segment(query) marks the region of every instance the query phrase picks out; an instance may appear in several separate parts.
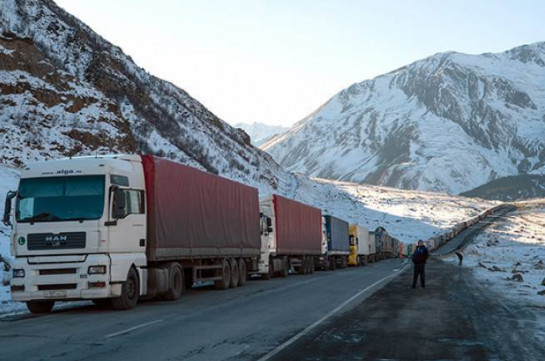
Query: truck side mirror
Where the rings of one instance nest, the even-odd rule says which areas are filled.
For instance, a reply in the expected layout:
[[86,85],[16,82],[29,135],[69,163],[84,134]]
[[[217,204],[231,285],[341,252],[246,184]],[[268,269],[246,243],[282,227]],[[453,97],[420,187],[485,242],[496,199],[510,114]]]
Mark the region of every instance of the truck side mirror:
[[126,214],[125,215],[126,203],[126,195],[124,190],[122,189],[115,189],[114,192],[113,201],[112,218],[117,219],[124,218]]
[[272,227],[272,221],[270,217],[267,217],[267,222],[266,220],[267,224],[267,227]]
[[8,226],[12,226],[12,224],[10,220],[11,209],[12,199],[17,195],[17,191],[8,191],[5,201],[5,207],[4,211],[3,220],[4,225]]

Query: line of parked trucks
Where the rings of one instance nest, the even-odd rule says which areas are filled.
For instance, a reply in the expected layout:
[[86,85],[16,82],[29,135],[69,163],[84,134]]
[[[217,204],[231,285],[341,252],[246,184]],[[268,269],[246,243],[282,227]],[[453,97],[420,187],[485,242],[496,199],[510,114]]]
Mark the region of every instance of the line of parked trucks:
[[[3,222],[13,227],[11,249],[14,259],[12,266],[11,295],[13,300],[24,301],[31,312],[40,313],[49,312],[56,301],[89,299],[98,302],[110,298],[114,309],[132,309],[141,297],[175,300],[196,282],[214,282],[215,288],[224,289],[243,285],[251,274],[259,274],[264,278],[288,275],[290,271],[302,274],[360,265],[386,258],[412,254],[412,248],[392,237],[381,226],[372,232],[360,225],[352,224],[330,215],[323,215],[320,209],[277,195],[272,195],[259,199],[258,189],[164,159],[148,155],[111,156],[81,157],[33,163],[23,169],[18,189],[7,193]],[[456,230],[451,233],[427,240],[429,248],[434,248],[454,236]]]

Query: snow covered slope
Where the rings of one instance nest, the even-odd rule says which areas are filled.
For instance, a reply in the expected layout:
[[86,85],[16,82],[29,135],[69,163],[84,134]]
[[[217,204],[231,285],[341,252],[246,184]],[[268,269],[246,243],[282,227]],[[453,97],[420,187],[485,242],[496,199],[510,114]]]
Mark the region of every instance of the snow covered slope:
[[[543,199],[539,203],[529,204],[515,212],[509,214],[505,220],[495,223],[478,236],[476,242],[464,249],[464,266],[472,268],[476,277],[493,290],[527,307],[541,309],[545,308],[545,213]],[[545,338],[545,332],[540,336]],[[452,261],[457,262],[453,256]]]
[[1,0],[0,13],[0,163],[19,165],[27,161],[99,153],[150,153],[171,158],[192,166],[271,190],[290,187],[291,176],[280,168],[268,155],[252,146],[249,137],[243,132],[228,125],[181,89],[166,81],[156,78],[135,64],[130,57],[49,0]]
[[263,144],[268,140],[274,136],[290,129],[287,127],[270,125],[262,123],[255,122],[250,124],[246,123],[239,123],[234,126],[235,128],[239,128],[245,131],[249,135],[251,139],[251,143],[256,146],[259,146]]
[[267,142],[262,147],[287,169],[317,177],[391,186],[395,187],[457,193],[469,190],[500,177],[527,173],[545,174],[545,42],[518,47],[500,54],[469,55],[451,52],[437,54],[376,78],[355,84],[337,94],[319,109],[295,125],[288,131]]

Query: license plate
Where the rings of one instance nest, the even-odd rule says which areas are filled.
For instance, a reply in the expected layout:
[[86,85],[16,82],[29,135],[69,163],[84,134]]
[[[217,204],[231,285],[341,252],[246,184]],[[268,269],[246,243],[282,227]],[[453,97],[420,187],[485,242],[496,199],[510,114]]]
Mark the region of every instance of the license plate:
[[67,295],[66,290],[55,290],[51,291],[46,291],[44,292],[44,296],[47,298],[66,298]]

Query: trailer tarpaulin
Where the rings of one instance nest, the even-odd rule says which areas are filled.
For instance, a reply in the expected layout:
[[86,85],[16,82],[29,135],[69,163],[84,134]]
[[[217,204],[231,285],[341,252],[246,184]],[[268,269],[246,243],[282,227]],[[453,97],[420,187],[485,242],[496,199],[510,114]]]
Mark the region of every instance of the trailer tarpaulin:
[[317,208],[276,195],[274,195],[273,200],[274,205],[276,238],[277,244],[277,253],[288,255],[317,255],[321,254],[322,225],[321,218],[321,210]]
[[148,227],[148,256],[150,260],[183,258],[187,257],[236,256],[260,254],[259,202],[257,189],[242,184],[164,159],[146,155],[142,157],[147,191]]
[[349,225],[347,222],[333,216],[325,215],[326,222],[326,226],[328,238],[328,251],[332,252],[342,252],[348,254],[349,252]]

